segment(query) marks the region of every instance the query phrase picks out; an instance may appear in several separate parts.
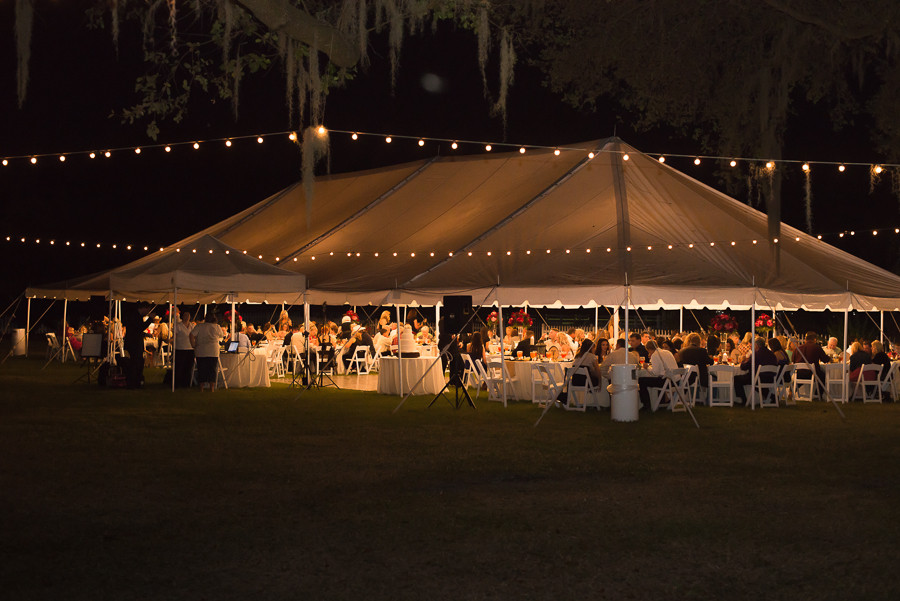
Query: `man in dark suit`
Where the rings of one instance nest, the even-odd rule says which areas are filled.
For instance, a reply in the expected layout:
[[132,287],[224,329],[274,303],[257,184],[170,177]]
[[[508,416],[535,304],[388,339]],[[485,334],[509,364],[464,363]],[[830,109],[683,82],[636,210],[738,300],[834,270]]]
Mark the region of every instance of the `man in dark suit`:
[[[747,400],[744,388],[746,386],[752,385],[753,375],[750,371],[752,364],[752,357],[747,356],[740,365],[740,369],[747,372],[734,377],[734,385],[736,394],[743,402],[746,406]],[[755,342],[755,366],[757,370],[762,366],[769,365],[774,366],[778,366],[778,361],[773,352],[767,347],[765,339],[761,337],[756,337]],[[768,382],[773,381],[774,375],[770,374]],[[760,377],[762,381],[765,381],[766,374]]]
[[523,357],[529,357],[533,346],[531,342],[533,333],[530,329],[525,329],[524,335],[522,339],[517,345],[514,350],[513,355],[517,356],[518,352],[522,352]]

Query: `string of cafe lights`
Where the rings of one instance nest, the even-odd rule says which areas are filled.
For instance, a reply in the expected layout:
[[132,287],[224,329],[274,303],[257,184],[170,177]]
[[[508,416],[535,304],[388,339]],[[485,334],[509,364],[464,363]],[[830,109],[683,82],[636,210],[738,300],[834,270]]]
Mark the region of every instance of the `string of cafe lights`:
[[[53,159],[64,164],[71,158],[84,157],[91,159],[106,158],[125,153],[140,155],[145,152],[160,150],[168,154],[181,147],[190,147],[198,151],[202,146],[217,144],[230,148],[240,142],[251,141],[261,145],[266,139],[288,137],[293,143],[298,140],[298,131],[283,131],[165,143],[160,143],[100,149],[37,153],[3,156],[0,160],[0,166],[7,167],[19,162],[37,164],[45,159]],[[352,141],[365,137],[380,139],[388,145],[396,141],[411,141],[422,149],[428,144],[444,144],[454,151],[462,147],[481,148],[485,153],[497,150],[517,150],[522,154],[536,150],[552,150],[557,157],[563,152],[576,151],[585,153],[592,160],[598,152],[621,154],[624,161],[631,159],[627,152],[615,150],[600,150],[569,145],[557,146],[511,143],[396,134],[355,130],[327,129],[322,125],[313,129],[318,136],[337,134],[349,136]],[[864,167],[877,176],[889,168],[900,168],[899,163],[878,163],[847,161],[816,161],[792,159],[766,159],[755,157],[741,157],[716,155],[646,152],[646,156],[655,157],[661,164],[670,159],[690,159],[696,167],[707,161],[723,161],[733,168],[743,163],[763,166],[771,172],[779,165],[790,166],[799,165],[802,171],[809,173],[814,166],[830,166],[842,173],[849,167]]]
[[[306,261],[326,261],[334,257],[358,258],[367,257],[389,259],[397,258],[436,257],[450,258],[455,256],[474,257],[532,256],[594,254],[601,255],[616,252],[636,253],[647,252],[661,252],[683,249],[691,250],[707,247],[739,250],[766,241],[761,239],[743,239],[739,240],[715,240],[691,242],[660,242],[649,245],[636,245],[621,247],[579,248],[540,248],[521,250],[485,250],[456,252],[452,251],[365,251],[331,251],[291,258],[293,262]],[[66,249],[108,249],[129,252],[162,252],[173,249],[173,247],[115,243],[65,241],[49,238],[6,235],[3,240],[11,245],[40,245]],[[891,234],[900,235],[900,227],[859,231],[855,230],[817,235],[816,239],[821,241],[825,236],[841,238],[869,235],[875,237],[881,234]],[[282,257],[261,254],[245,249],[237,252],[277,264],[282,262]],[[800,236],[773,238],[772,243],[779,244],[800,243],[804,238]],[[215,250],[201,250],[199,252],[213,254]],[[181,247],[174,247],[175,252],[182,252]],[[230,255],[230,250],[220,251]],[[199,249],[190,249],[196,254]]]

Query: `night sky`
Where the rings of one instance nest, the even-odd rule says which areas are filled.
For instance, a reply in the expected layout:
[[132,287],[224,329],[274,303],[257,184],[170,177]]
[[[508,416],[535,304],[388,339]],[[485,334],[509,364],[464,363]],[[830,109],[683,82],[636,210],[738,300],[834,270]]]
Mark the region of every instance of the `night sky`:
[[[238,141],[229,149],[220,143],[203,145],[199,151],[183,145],[167,155],[160,149],[148,149],[139,156],[130,151],[117,152],[110,158],[71,157],[64,163],[47,156],[34,165],[21,158],[0,169],[0,301],[4,307],[29,284],[45,283],[121,265],[141,255],[108,248],[113,243],[161,247],[214,223],[300,179],[300,152],[285,136],[259,145],[254,140]],[[131,24],[123,27],[118,56],[107,31],[87,31],[81,7],[39,1],[32,43],[31,80],[24,109],[16,108],[15,47],[12,1],[0,3],[0,79],[0,156],[12,156],[151,145],[143,123],[128,125],[109,115],[134,101],[134,80],[141,68],[139,39]],[[502,122],[489,114],[489,102],[484,99],[476,61],[476,41],[472,34],[443,25],[436,34],[426,33],[405,40],[397,91],[391,95],[387,52],[383,38],[372,38],[371,67],[345,88],[331,93],[326,106],[325,126],[336,129],[498,142],[505,140]],[[611,101],[594,112],[573,110],[541,86],[541,75],[526,65],[521,55],[510,97],[506,141],[517,144],[560,145],[617,135],[644,152],[699,154],[708,152],[682,134],[662,128],[649,132],[634,131],[631,117]],[[897,238],[871,235],[871,228],[900,226],[900,216],[887,179],[870,196],[868,170],[857,166],[841,176],[819,168],[813,178],[815,234],[855,229],[858,236],[829,242],[888,269],[897,270]],[[197,100],[184,124],[162,123],[159,142],[183,142],[289,130],[292,125],[284,100],[283,74],[277,67],[261,80],[247,80],[242,90],[240,117],[235,121],[230,104]],[[838,133],[832,129],[826,112],[814,106],[799,106],[787,135],[785,158],[879,162],[864,129],[853,124]],[[331,172],[371,168],[451,151],[447,145],[396,140],[391,146],[374,138],[352,142],[347,135],[331,135]],[[785,183],[783,220],[804,229],[800,169]],[[711,161],[698,168],[687,159],[671,159],[669,164],[722,190]],[[87,248],[45,245],[48,238],[87,242]],[[442,83],[440,91],[425,90],[423,76]],[[43,239],[41,244],[17,242],[22,237]],[[482,152],[474,145],[459,151]],[[496,63],[488,75],[496,79]]]

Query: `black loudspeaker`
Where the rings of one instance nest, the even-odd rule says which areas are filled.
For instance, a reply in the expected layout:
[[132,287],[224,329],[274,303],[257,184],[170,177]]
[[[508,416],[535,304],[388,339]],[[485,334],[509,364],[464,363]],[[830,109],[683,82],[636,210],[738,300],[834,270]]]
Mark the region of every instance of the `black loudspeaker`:
[[472,315],[473,308],[472,301],[472,296],[444,296],[442,314],[444,321],[444,327],[449,333],[454,334],[459,333],[469,320]]

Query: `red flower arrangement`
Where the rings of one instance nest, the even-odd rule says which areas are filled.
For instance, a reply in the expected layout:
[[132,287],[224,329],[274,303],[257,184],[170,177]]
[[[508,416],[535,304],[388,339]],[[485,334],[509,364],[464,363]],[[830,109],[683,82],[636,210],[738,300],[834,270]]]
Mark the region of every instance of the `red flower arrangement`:
[[499,316],[497,310],[493,311],[487,316],[486,323],[489,329],[495,329],[499,323]]
[[755,328],[757,333],[762,334],[766,333],[770,331],[774,328],[775,323],[773,318],[767,314],[764,313],[757,316],[755,323]]
[[529,327],[533,324],[533,320],[527,313],[524,308],[512,314],[508,321],[508,325],[512,326],[523,327]]
[[738,331],[738,322],[732,315],[725,313],[720,313],[713,317],[710,323],[710,327],[711,331],[719,333],[730,333]]
[[[225,312],[224,317],[226,321],[230,323],[231,321],[231,312],[230,310]],[[236,314],[235,319],[236,323],[242,323],[243,321],[242,317],[240,314]]]
[[351,323],[359,323],[359,319],[358,314],[351,310],[348,310],[344,315],[350,318]]

